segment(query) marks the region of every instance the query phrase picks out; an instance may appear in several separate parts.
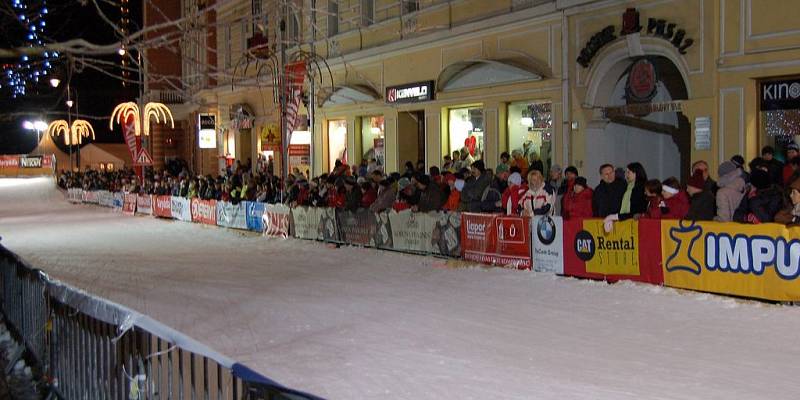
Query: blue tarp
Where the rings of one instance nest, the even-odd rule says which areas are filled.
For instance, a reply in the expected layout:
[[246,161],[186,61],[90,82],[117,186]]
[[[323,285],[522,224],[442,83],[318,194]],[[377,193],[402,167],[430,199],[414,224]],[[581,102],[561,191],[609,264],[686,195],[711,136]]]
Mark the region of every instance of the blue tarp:
[[266,207],[265,203],[255,202],[250,202],[248,201],[244,203],[246,209],[247,229],[259,232],[264,232],[264,226],[262,218],[265,212]]

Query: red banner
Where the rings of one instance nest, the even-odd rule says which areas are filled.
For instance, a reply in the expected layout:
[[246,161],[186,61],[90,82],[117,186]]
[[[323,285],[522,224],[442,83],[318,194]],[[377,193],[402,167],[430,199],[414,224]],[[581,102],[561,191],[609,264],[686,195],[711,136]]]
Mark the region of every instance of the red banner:
[[212,225],[216,225],[216,200],[202,200],[195,198],[191,200],[191,213],[192,221]]
[[519,269],[531,269],[532,265],[531,259],[530,224],[529,218],[523,217],[483,214],[462,213],[461,234],[461,251],[463,259],[489,264],[514,266]]
[[659,284],[663,284],[663,274],[661,262],[660,220],[645,219],[614,222],[612,232],[604,232],[603,220],[591,219],[573,219],[564,222],[564,275],[611,281],[630,280]]
[[153,215],[157,217],[172,218],[171,205],[171,196],[161,195],[163,196],[154,196],[155,200],[153,207]]
[[0,156],[0,168],[18,168],[19,166],[19,157],[17,156]]
[[137,194],[125,194],[123,202],[122,213],[125,215],[134,215],[136,210]]
[[52,168],[53,166],[53,155],[44,155],[42,158],[42,167],[45,168]]

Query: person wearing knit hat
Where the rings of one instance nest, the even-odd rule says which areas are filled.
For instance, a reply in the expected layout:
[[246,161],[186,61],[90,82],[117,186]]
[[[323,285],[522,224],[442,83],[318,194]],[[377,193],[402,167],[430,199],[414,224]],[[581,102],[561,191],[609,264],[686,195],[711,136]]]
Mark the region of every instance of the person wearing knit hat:
[[711,221],[716,215],[716,201],[715,196],[704,176],[704,171],[700,169],[695,169],[687,183],[687,191],[690,197],[690,203],[689,210],[686,216],[687,219],[701,221]]
[[460,192],[463,191],[465,185],[465,181],[462,179],[457,179],[454,184],[456,190]]
[[397,181],[398,191],[401,191],[411,184],[411,180],[405,177],[402,177]]
[[442,206],[444,202],[442,191],[438,184],[432,181],[428,175],[420,174],[416,179],[416,189],[420,192],[420,197],[418,203],[412,207],[413,211],[427,212],[432,211],[438,211]]
[[[463,180],[457,178],[455,174],[448,173],[445,179],[448,186],[449,192],[446,199],[442,209],[448,211],[458,211],[459,207],[461,191],[459,190],[463,189]],[[457,190],[456,183],[461,181],[461,189],[458,189]]]
[[729,222],[733,221],[734,212],[740,204],[745,191],[746,184],[743,178],[741,169],[732,161],[725,161],[719,166],[718,171],[719,180],[718,183],[718,190],[716,196],[717,215],[714,218],[715,221],[724,222]]
[[522,177],[519,172],[515,172],[509,175],[508,181],[510,185],[520,185],[522,182]]
[[562,215],[564,219],[587,218],[591,218],[593,214],[592,204],[593,200],[593,190],[589,186],[586,178],[578,176],[574,180],[572,191],[565,194],[563,198],[563,202]]
[[665,207],[662,211],[661,219],[684,219],[688,213],[690,205],[690,201],[688,195],[682,188],[680,183],[676,177],[671,177],[663,181],[661,193]]
[[523,184],[522,176],[517,172],[510,174],[508,180],[508,186],[502,194],[501,205],[502,210],[508,215],[518,215],[519,211],[519,200],[527,190],[527,186]]
[[793,226],[800,225],[800,179],[797,179],[789,184],[788,189],[789,204],[775,216],[775,222]]
[[498,174],[505,172],[507,172],[511,169],[510,168],[508,164],[501,163],[497,165],[495,173]]

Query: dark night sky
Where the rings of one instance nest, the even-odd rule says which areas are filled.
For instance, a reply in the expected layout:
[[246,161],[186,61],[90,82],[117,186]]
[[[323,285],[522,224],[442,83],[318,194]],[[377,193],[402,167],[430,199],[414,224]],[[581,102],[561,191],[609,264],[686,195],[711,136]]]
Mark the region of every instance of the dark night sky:
[[[66,90],[63,81],[59,88],[53,89],[49,84],[49,76],[30,89],[26,96],[13,99],[7,88],[0,89],[0,129],[0,154],[13,154],[28,153],[36,146],[36,133],[21,129],[22,120],[40,117],[45,113],[56,112],[60,115],[51,115],[44,120],[66,119]],[[63,41],[80,37],[94,44],[109,44],[117,41],[114,30],[101,19],[90,0],[85,7],[75,0],[59,1],[50,1],[46,35],[54,41]],[[131,84],[124,88],[121,81],[87,68],[82,71],[73,71],[71,86],[79,113],[83,116],[109,116],[115,105],[125,101],[135,101],[139,88]],[[20,45],[23,33],[21,25],[5,13],[0,16],[0,47],[15,47]],[[121,132],[117,129],[113,132],[108,131],[108,120],[87,118],[95,130],[97,142],[122,142]],[[131,32],[137,31],[141,22],[141,1],[131,0],[130,4],[131,12]],[[63,56],[53,64],[54,70],[64,82],[66,74],[67,59]],[[99,1],[111,20],[117,22],[120,14],[118,9]],[[115,54],[96,58],[119,63],[120,57]],[[8,117],[10,113],[26,113],[30,117],[18,116]],[[116,76],[120,75],[120,69],[107,69]],[[26,0],[30,4],[36,4],[38,0]],[[73,106],[72,115],[74,120],[76,106]],[[1,6],[9,10],[10,6]],[[136,79],[136,73],[130,77]],[[13,61],[7,59],[2,62]]]

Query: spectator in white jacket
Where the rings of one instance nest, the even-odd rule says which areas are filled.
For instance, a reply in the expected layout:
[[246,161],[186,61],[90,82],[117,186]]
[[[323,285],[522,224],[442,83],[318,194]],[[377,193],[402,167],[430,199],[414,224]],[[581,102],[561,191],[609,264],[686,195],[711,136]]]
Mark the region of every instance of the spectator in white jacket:
[[555,190],[550,186],[544,182],[544,178],[541,172],[535,169],[528,172],[528,184],[529,188],[520,200],[522,211],[522,215],[531,217],[535,215],[554,215],[555,209],[554,205],[555,197]]

